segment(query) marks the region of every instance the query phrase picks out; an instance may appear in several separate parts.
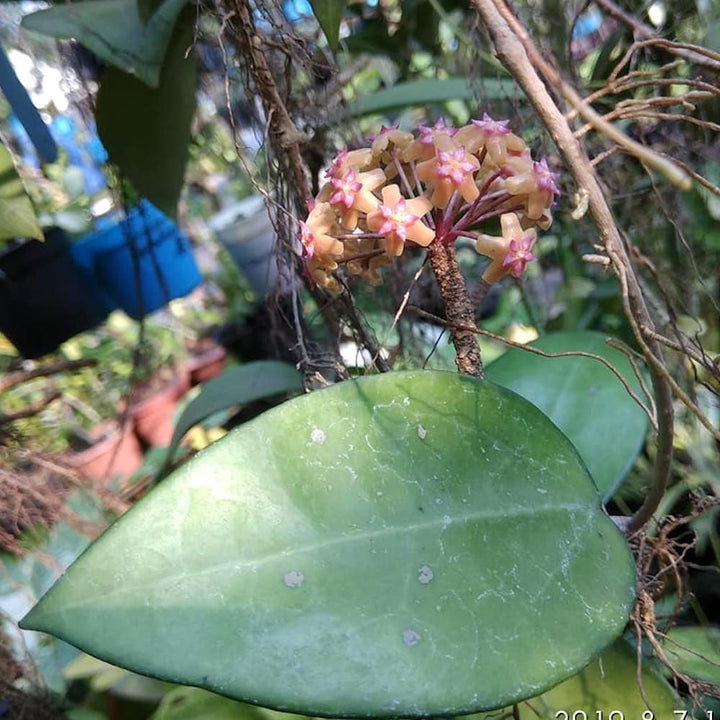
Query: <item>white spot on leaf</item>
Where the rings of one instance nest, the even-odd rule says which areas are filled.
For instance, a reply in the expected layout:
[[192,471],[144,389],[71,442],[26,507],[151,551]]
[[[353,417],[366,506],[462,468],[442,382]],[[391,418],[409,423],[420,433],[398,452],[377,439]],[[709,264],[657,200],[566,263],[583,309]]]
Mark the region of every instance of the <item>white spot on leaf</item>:
[[313,443],[319,444],[323,444],[326,439],[326,435],[323,430],[318,428],[314,428],[311,433],[310,438]]
[[419,423],[417,431],[418,435],[418,436],[421,440],[425,438],[427,434],[427,432],[425,428],[420,424]]
[[420,639],[420,635],[415,631],[411,629],[408,629],[403,632],[403,641],[406,646],[411,647],[417,644]]
[[434,574],[431,568],[427,565],[422,565],[418,570],[418,581],[422,584],[428,584],[433,580]]
[[297,587],[301,587],[304,581],[304,577],[303,573],[297,570],[292,570],[284,575],[284,582],[287,587],[293,588]]

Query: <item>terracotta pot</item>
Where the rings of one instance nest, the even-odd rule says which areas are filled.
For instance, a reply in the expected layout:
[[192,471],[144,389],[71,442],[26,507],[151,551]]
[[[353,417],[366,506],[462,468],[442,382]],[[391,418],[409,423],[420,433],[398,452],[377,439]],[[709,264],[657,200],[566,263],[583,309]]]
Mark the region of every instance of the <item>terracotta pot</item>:
[[184,370],[177,374],[173,381],[163,386],[151,395],[131,406],[130,413],[137,436],[146,444],[152,446],[169,446],[174,430],[174,414],[179,400],[186,394],[190,387],[190,376],[188,371]]
[[189,373],[191,385],[195,385],[205,382],[215,377],[221,373],[224,367],[227,356],[227,353],[223,347],[217,345],[206,351],[191,358],[188,362],[186,366]]
[[70,466],[76,469],[83,477],[102,482],[106,484],[115,477],[128,478],[143,465],[143,451],[130,423],[126,423],[122,429],[114,420],[98,426],[92,434],[99,440],[89,448],[69,455],[67,459]]

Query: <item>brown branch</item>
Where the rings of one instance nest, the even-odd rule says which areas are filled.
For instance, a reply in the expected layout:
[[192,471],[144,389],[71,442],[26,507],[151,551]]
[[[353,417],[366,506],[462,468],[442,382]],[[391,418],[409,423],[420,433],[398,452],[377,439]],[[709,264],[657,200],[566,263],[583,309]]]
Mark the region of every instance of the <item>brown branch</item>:
[[19,410],[7,413],[0,413],[0,426],[22,419],[31,417],[39,413],[43,410],[51,403],[61,397],[60,391],[54,389],[49,391],[39,400],[24,407]]
[[73,371],[85,367],[93,366],[97,364],[97,360],[86,358],[75,360],[60,361],[47,365],[39,366],[26,371],[19,371],[11,373],[0,380],[0,393],[4,392],[18,385],[39,377],[47,377],[65,371]]
[[302,212],[311,197],[308,181],[301,153],[301,146],[308,138],[297,129],[285,104],[263,51],[261,35],[256,29],[253,13],[248,0],[226,0],[226,5],[233,14],[237,32],[233,34],[233,39],[243,57],[248,61],[249,69],[256,90],[260,96],[267,119],[273,153],[277,159],[287,157],[294,183],[293,192],[296,211]]
[[[586,102],[591,103],[610,95],[619,94],[647,87],[655,89],[662,87],[688,86],[715,96],[720,95],[720,89],[713,85],[704,81],[690,78],[673,77],[669,78],[662,78],[654,77],[635,80],[636,75],[627,75],[614,83],[608,84],[585,98]],[[574,110],[567,114],[568,119],[573,119],[577,114]]]
[[[597,5],[610,15],[629,27],[639,40],[662,41],[662,38],[658,38],[655,31],[649,26],[643,23],[635,17],[625,12],[612,0],[594,0]],[[711,57],[701,48],[665,41],[661,44],[668,52],[682,58],[691,63],[708,67],[716,71],[720,70],[720,62],[716,59]]]
[[435,240],[427,248],[429,260],[437,281],[444,304],[452,339],[456,353],[456,364],[460,373],[480,377],[484,377],[479,345],[477,339],[474,309],[467,293],[464,279],[456,255],[453,245],[448,246]]
[[[672,161],[630,138],[615,126],[608,122],[583,99],[540,54],[525,29],[504,4],[502,0],[470,0],[481,16],[492,37],[499,57],[511,73],[521,73],[516,78],[558,145],[563,150],[555,135],[563,127],[569,130],[567,122],[543,84],[537,71],[538,69],[550,85],[559,91],[566,100],[586,122],[618,144],[624,150],[652,168],[662,173],[673,183],[684,189],[690,189],[692,181],[685,171]],[[576,150],[587,159],[587,155],[575,141]],[[598,183],[592,168],[588,166],[591,175],[600,192]],[[554,110],[552,122],[546,112],[551,106]],[[484,16],[487,12],[494,14],[498,22]],[[568,139],[573,133],[567,133]]]
[[589,158],[577,139],[562,112],[555,103],[537,72],[542,72],[547,82],[557,89],[574,105],[587,121],[599,117],[594,111],[588,116],[587,107],[579,96],[545,60],[534,45],[525,31],[501,0],[471,0],[491,37],[498,57],[522,88],[551,135],[575,181],[588,195],[588,205],[606,251],[621,282],[629,322],[648,362],[658,410],[657,454],[654,470],[654,482],[642,506],[631,519],[628,532],[633,533],[642,527],[651,519],[663,496],[670,477],[673,452],[673,436],[674,418],[672,393],[663,361],[662,347],[657,341],[645,338],[639,325],[654,327],[611,211]]
[[720,197],[720,187],[715,185],[692,169],[692,168],[682,161],[676,160],[676,161],[693,179],[715,195]]

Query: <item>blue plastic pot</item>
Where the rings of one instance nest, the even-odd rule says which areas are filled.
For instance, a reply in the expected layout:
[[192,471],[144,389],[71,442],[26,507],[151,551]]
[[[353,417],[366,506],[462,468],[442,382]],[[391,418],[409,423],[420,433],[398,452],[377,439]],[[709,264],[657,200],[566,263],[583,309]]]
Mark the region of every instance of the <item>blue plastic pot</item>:
[[74,243],[73,255],[77,263],[96,277],[111,303],[122,309],[136,320],[166,305],[170,300],[187,295],[203,280],[193,256],[189,241],[176,224],[148,201],[144,200],[129,211],[125,219],[89,234]]

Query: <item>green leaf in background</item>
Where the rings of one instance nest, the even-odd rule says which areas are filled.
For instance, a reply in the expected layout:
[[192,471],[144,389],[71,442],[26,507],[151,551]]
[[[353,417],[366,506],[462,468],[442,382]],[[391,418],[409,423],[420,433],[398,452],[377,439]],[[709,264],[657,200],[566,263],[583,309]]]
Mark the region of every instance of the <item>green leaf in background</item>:
[[107,716],[105,713],[93,710],[82,708],[75,708],[65,711],[65,716],[67,720],[107,720]]
[[38,224],[33,206],[18,175],[11,155],[4,145],[0,142],[0,242],[17,238],[33,238],[42,240],[44,236]]
[[115,696],[145,702],[159,702],[172,686],[162,682],[136,674],[92,657],[83,653],[76,658],[63,669],[63,676],[69,681],[84,679],[88,681],[89,691],[100,694],[109,691]]
[[172,457],[184,435],[194,426],[213,414],[220,411],[284,393],[299,393],[303,391],[302,375],[291,365],[277,361],[257,361],[226,369],[221,375],[204,384],[199,393],[185,408],[177,421],[173,437],[168,452],[168,461]]
[[694,626],[692,627],[675,627],[669,631],[663,645],[667,658],[677,672],[701,681],[720,686],[720,628],[711,626],[704,627]]
[[139,17],[137,0],[87,0],[79,2],[58,5],[26,15],[20,24],[23,28],[53,37],[75,39],[109,64],[125,73],[133,75],[150,87],[158,87],[161,71],[177,17],[188,0],[165,0],[145,25]]
[[340,25],[346,9],[347,0],[309,0],[311,6],[314,14],[327,38],[329,47],[333,52],[337,52],[338,46]]
[[[487,367],[487,378],[520,394],[541,409],[570,439],[581,456],[605,501],[611,497],[641,449],[647,428],[647,416],[630,396],[616,376],[598,360],[578,356],[547,358],[519,349],[511,349]],[[578,351],[598,355],[608,361],[627,381],[639,397],[644,398],[638,381],[626,356],[605,342],[606,336],[598,333],[581,331],[549,334],[532,343],[533,347],[548,353],[556,353]]]
[[[572,719],[576,710],[584,711],[583,718],[621,718],[642,720],[648,707],[638,685],[637,660],[636,650],[628,645],[624,640],[620,640],[604,651],[581,672],[540,696],[519,704],[520,720],[536,720],[540,718],[565,718],[564,711]],[[642,671],[642,689],[656,720],[677,718],[673,711],[684,708],[670,685],[645,662]]]
[[191,52],[187,58],[186,53],[193,43],[194,13],[189,7],[176,25],[163,67],[159,87],[151,88],[127,74],[111,67],[105,69],[98,94],[96,116],[99,136],[107,150],[110,159],[131,182],[140,195],[145,197],[169,216],[175,217],[189,151],[190,127],[195,111],[196,71],[195,56]]
[[240,427],[193,458],[124,515],[66,574],[24,620],[24,627],[54,633],[104,660],[159,678],[204,687],[225,695],[282,710],[331,716],[414,717],[464,713],[501,706],[535,695],[576,673],[622,632],[634,599],[635,565],[622,536],[601,508],[594,485],[567,438],[529,402],[490,383],[454,373],[415,371],[364,377],[290,400]]
[[156,711],[149,720],[307,720],[300,716],[296,716],[250,705],[217,695],[198,688],[188,687],[177,687],[166,694]]
[[[448,78],[444,79],[422,79],[399,83],[395,85],[358,98],[349,104],[350,113],[355,117],[375,113],[382,113],[411,106],[422,106],[446,102],[452,100],[468,100],[474,98],[476,93],[466,78]],[[516,95],[518,90],[517,86],[511,79],[484,79],[481,85],[483,102],[492,100],[507,99]]]
[[162,6],[164,0],[136,0],[138,16],[143,26],[146,26],[150,20]]

